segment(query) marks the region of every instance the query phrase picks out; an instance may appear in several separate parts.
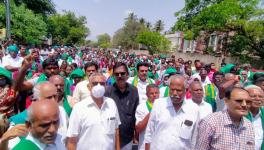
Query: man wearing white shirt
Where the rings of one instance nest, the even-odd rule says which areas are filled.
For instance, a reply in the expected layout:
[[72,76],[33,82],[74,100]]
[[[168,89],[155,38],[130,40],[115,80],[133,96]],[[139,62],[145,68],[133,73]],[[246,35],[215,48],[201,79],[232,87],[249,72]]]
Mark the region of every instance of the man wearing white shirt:
[[264,108],[262,107],[263,105],[264,93],[261,89],[261,88],[255,85],[250,85],[245,88],[249,93],[249,94],[252,99],[252,103],[250,107],[250,111],[248,115],[247,116],[248,119],[252,122],[255,135],[255,150],[260,150],[264,149],[263,136],[264,124]]
[[197,104],[199,106],[200,110],[199,109],[200,115],[200,119],[202,119],[208,115],[212,113],[212,106],[208,103],[204,101],[204,94],[203,90],[202,85],[199,81],[194,81],[189,85],[191,86],[189,86],[192,99],[191,99],[193,103]]
[[88,79],[91,74],[97,72],[98,70],[98,64],[97,64],[93,62],[88,62],[87,64],[86,62],[84,69],[85,69],[85,73],[87,77],[87,79],[82,81],[77,84],[73,92],[73,98],[78,102],[90,96],[90,90],[88,88],[89,81]]
[[139,103],[145,103],[147,101],[146,90],[147,85],[156,83],[155,82],[155,81],[149,78],[148,79],[148,74],[149,64],[144,62],[141,62],[137,64],[137,69],[138,75],[134,77],[130,77],[127,82],[131,84],[137,88],[138,89],[139,99]]
[[33,102],[28,111],[28,120],[26,121],[26,125],[29,131],[29,135],[24,139],[19,142],[13,149],[14,150],[34,149],[45,150],[53,149],[66,150],[66,148],[63,143],[62,137],[58,134],[57,133],[59,126],[59,108],[57,102],[53,101],[44,100],[40,100],[35,102]]
[[19,50],[17,46],[13,45],[12,45],[7,48],[9,52],[9,54],[3,57],[2,64],[3,67],[8,70],[12,72],[18,71],[22,64],[23,60],[23,58],[18,56],[18,52]]
[[179,75],[172,75],[169,80],[170,96],[166,98],[158,99],[156,100],[152,109],[146,130],[144,143],[146,143],[145,148],[147,150],[151,149],[152,150],[159,150],[164,149],[169,150],[173,150],[182,149],[180,150],[191,149],[195,144],[195,138],[196,140],[195,133],[197,124],[199,120],[199,107],[195,104],[189,101],[185,100],[186,86],[186,80],[183,76]]
[[95,73],[90,76],[90,80],[89,87],[91,90],[91,96],[74,105],[70,118],[68,131],[67,134],[68,139],[67,140],[67,146],[68,150],[115,150],[113,149],[120,150],[119,137],[119,129],[120,121],[118,111],[115,102],[111,98],[105,97],[104,98],[106,80],[102,73]]
[[138,149],[141,150],[145,150],[145,144],[142,142],[144,141],[145,129],[147,125],[154,101],[159,98],[159,89],[157,85],[153,84],[149,84],[146,89],[146,91],[148,99],[146,103],[143,103],[139,104],[136,110],[136,132],[139,133],[139,140]]

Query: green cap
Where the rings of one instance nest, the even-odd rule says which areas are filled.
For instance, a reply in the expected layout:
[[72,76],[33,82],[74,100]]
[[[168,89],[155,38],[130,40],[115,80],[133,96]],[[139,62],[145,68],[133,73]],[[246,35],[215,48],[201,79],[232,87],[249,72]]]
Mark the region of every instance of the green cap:
[[77,77],[78,78],[83,78],[85,74],[82,69],[78,68],[74,70],[73,70],[70,75],[70,78],[73,79]]
[[18,53],[19,50],[17,46],[15,45],[10,45],[12,46],[8,46],[8,48],[7,48],[9,52],[14,52]]

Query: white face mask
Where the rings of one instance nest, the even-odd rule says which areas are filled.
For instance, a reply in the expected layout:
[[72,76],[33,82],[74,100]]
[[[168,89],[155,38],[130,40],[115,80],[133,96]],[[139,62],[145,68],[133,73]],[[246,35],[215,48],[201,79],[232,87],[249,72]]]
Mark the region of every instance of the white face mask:
[[105,87],[98,83],[97,85],[93,87],[91,93],[92,91],[92,95],[96,98],[102,98],[104,96],[105,92]]

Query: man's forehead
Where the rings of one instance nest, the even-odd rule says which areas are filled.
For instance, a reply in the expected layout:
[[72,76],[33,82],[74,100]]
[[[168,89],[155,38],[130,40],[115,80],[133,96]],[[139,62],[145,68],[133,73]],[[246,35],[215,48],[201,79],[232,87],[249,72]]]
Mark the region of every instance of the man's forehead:
[[94,76],[92,79],[93,82],[104,81],[105,81],[105,77],[103,76]]
[[242,89],[234,89],[231,94],[231,98],[235,99],[238,98],[248,98],[249,97],[249,93],[246,91]]

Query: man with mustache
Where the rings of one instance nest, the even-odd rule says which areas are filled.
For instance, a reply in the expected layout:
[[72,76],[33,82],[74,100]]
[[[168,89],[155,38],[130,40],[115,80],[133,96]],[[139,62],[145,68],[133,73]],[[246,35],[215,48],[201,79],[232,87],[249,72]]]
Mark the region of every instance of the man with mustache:
[[24,139],[19,142],[13,149],[14,150],[22,150],[26,149],[35,150],[48,150],[53,149],[66,150],[65,146],[63,144],[61,136],[57,133],[59,126],[59,108],[57,102],[53,101],[44,100],[40,100],[35,102],[33,102],[28,111],[28,120],[26,121],[26,125],[29,131],[29,135]]
[[257,150],[264,149],[263,135],[264,125],[264,111],[263,107],[264,93],[261,89],[261,88],[255,85],[250,85],[245,88],[249,93],[250,96],[252,100],[252,103],[250,107],[250,111],[247,117],[252,123],[253,125],[255,136],[255,150]]
[[185,101],[186,84],[187,86],[186,79],[181,75],[172,75],[169,80],[169,97],[158,99],[156,100],[152,109],[146,130],[145,137],[145,149],[147,150],[151,149],[152,150],[168,149],[170,150],[179,149],[190,149],[195,143],[195,134],[196,128],[199,118],[199,107],[195,104],[190,101],[186,100]]

